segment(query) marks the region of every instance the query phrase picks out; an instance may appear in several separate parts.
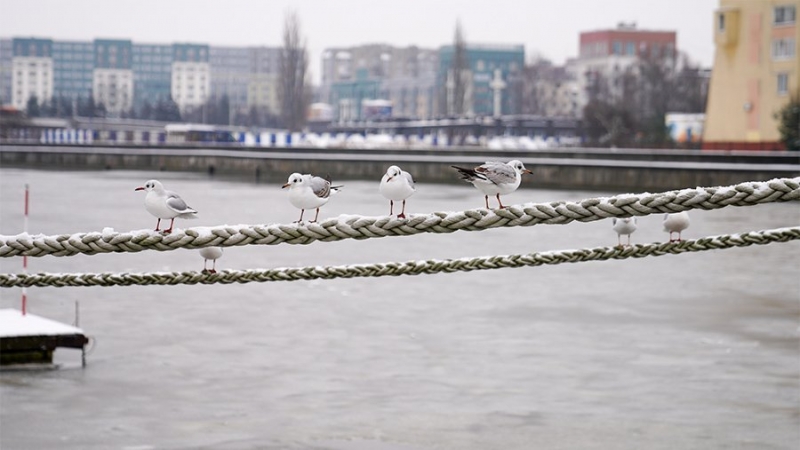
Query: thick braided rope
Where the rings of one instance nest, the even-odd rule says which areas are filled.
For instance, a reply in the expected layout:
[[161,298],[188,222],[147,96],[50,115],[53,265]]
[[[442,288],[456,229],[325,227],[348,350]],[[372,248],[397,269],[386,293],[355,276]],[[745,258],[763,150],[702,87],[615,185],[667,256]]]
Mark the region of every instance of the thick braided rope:
[[642,216],[658,213],[671,213],[694,209],[712,210],[730,206],[747,206],[764,203],[800,200],[800,178],[785,178],[762,182],[748,182],[731,186],[688,189],[652,194],[625,194],[607,198],[593,198],[575,202],[529,203],[496,210],[478,209],[459,212],[440,212],[410,215],[407,219],[385,216],[380,217],[344,216],[317,223],[283,225],[279,224],[231,227],[227,226],[179,230],[167,235],[145,230],[124,233],[114,232],[94,232],[50,236],[38,235],[0,236],[0,257],[27,256],[36,257],[48,255],[61,256],[151,250],[167,251],[182,248],[193,249],[211,246],[224,247],[246,245],[307,244],[317,241],[330,241],[412,235],[422,233],[449,233],[460,230],[476,231],[499,227],[526,226],[541,224],[564,224],[574,221],[588,222],[614,217]]
[[794,227],[727,235],[714,236],[679,242],[640,244],[628,247],[601,247],[585,249],[458,259],[454,260],[426,260],[375,264],[247,270],[225,270],[211,275],[193,271],[154,273],[49,274],[0,274],[0,287],[80,287],[103,286],[221,284],[281,281],[432,274],[558,264],[615,259],[637,258],[713,250],[790,241],[800,239],[800,227]]

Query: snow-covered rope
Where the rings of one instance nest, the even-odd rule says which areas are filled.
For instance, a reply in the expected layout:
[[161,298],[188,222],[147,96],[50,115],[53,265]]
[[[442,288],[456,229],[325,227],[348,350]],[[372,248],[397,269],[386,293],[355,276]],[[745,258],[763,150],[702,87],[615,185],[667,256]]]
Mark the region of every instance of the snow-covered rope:
[[694,209],[712,210],[730,206],[748,206],[757,204],[800,200],[800,177],[769,180],[765,182],[748,182],[726,187],[712,187],[678,190],[652,194],[626,194],[605,198],[592,198],[576,202],[529,203],[496,210],[478,209],[457,212],[440,212],[410,215],[405,219],[390,217],[341,216],[316,223],[227,226],[204,228],[177,229],[168,235],[146,230],[123,233],[112,231],[56,235],[52,236],[36,235],[0,236],[0,257],[28,256],[37,257],[48,255],[63,256],[117,252],[137,252],[145,250],[167,251],[181,248],[192,249],[213,246],[225,247],[246,245],[307,244],[317,241],[336,241],[346,239],[362,239],[392,236],[405,236],[423,233],[449,233],[460,230],[476,231],[499,227],[526,226],[541,224],[565,224],[573,221],[588,222],[615,217],[642,216],[658,213],[671,213]]
[[800,239],[800,226],[736,234],[722,235],[678,242],[639,244],[627,247],[603,247],[512,255],[506,255],[448,260],[427,260],[323,267],[319,266],[248,270],[224,270],[210,275],[194,271],[149,273],[51,274],[0,274],[0,287],[79,287],[102,286],[222,284],[259,282],[390,276],[430,274],[509,268],[616,259],[637,258],[713,250],[790,241]]

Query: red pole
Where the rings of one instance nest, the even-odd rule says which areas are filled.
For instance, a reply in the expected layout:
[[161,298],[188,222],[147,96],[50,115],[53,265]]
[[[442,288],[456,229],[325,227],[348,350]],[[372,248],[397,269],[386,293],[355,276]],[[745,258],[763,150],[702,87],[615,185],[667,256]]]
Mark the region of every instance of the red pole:
[[[25,185],[24,204],[24,222],[23,231],[27,234],[28,228],[29,202],[29,186],[28,184]],[[22,288],[21,309],[22,315],[26,315],[27,311],[27,295],[25,286]],[[23,273],[27,275],[27,256],[23,256]]]

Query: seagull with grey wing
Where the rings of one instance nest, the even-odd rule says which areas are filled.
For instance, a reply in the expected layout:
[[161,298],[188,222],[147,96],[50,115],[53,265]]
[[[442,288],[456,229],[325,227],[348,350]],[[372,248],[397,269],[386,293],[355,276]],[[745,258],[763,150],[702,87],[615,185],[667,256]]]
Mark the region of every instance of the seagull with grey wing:
[[176,193],[171,191],[166,190],[160,182],[156,180],[148,180],[143,187],[137,187],[135,191],[146,190],[145,203],[146,210],[158,219],[155,231],[159,231],[161,219],[171,219],[170,227],[162,232],[166,234],[171,233],[175,218],[192,219],[196,218],[197,211],[188,206],[184,200]]
[[390,200],[390,217],[393,213],[393,203],[396,201],[402,201],[402,209],[400,214],[398,214],[398,218],[405,218],[405,209],[406,199],[415,193],[416,190],[414,181],[411,174],[401,169],[397,165],[393,165],[388,168],[386,173],[382,178],[379,188],[382,195],[386,198]]
[[500,209],[505,208],[500,199],[500,195],[505,195],[515,191],[520,186],[522,174],[533,174],[530,170],[526,169],[522,162],[518,160],[513,160],[507,163],[499,162],[489,162],[471,169],[453,166],[459,173],[463,179],[470,182],[478,189],[485,194],[486,208],[489,209],[489,204],[488,199],[489,195],[496,195]]
[[281,187],[284,189],[289,188],[289,199],[294,207],[301,209],[300,219],[296,223],[302,222],[305,209],[316,209],[316,215],[312,223],[317,221],[319,213],[319,208],[324,205],[329,201],[331,195],[336,193],[344,186],[332,186],[329,177],[327,179],[307,174],[294,173],[288,178],[288,182]]

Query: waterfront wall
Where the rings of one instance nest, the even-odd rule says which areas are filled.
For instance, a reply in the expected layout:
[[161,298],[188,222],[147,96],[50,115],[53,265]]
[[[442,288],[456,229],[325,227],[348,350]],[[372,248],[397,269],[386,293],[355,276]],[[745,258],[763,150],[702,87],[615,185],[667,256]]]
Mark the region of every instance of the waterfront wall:
[[[450,165],[473,166],[488,160],[509,160],[509,154],[497,155],[493,152],[405,152],[401,150],[373,150],[345,151],[313,149],[280,149],[268,152],[245,149],[202,149],[38,146],[2,145],[0,149],[0,166],[57,170],[142,170],[144,178],[156,178],[158,171],[177,171],[209,174],[216,177],[231,178],[260,183],[282,183],[294,172],[330,175],[334,181],[351,179],[378,180],[390,165],[396,164],[413,174],[419,182],[450,183],[462,182]],[[653,191],[702,186],[728,185],[749,181],[762,181],[774,178],[800,176],[800,158],[769,160],[762,164],[754,162],[741,163],[732,155],[729,162],[719,158],[713,162],[687,157],[680,161],[662,160],[654,153],[652,160],[646,160],[646,154],[638,153],[635,159],[612,153],[586,158],[563,152],[557,153],[522,152],[514,155],[535,173],[524,182],[531,187],[559,189],[601,190],[617,192]]]

